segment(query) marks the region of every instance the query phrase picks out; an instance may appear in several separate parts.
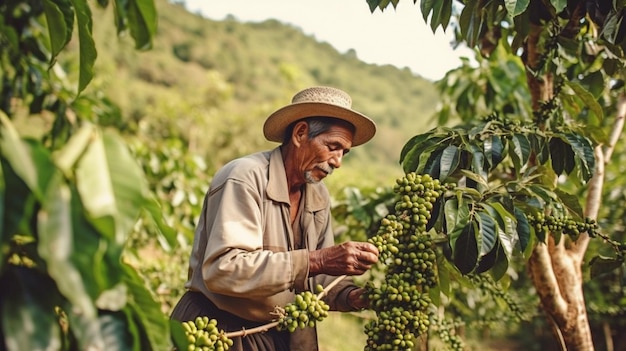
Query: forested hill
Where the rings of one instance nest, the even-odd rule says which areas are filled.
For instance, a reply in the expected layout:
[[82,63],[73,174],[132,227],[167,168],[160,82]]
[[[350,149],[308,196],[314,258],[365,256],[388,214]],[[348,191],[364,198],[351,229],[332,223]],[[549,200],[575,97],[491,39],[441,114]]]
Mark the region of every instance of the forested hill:
[[261,127],[266,116],[277,108],[289,102],[294,92],[311,85],[328,85],[340,88],[350,93],[353,99],[353,108],[373,118],[379,126],[379,131],[373,142],[354,150],[346,160],[335,181],[341,185],[370,186],[383,185],[401,172],[398,159],[401,148],[410,137],[432,127],[431,119],[438,99],[433,83],[414,74],[407,68],[401,69],[389,65],[381,66],[360,62],[355,51],[339,52],[330,45],[305,34],[298,28],[273,20],[256,23],[242,23],[233,18],[215,21],[187,11],[183,5],[156,0],[159,15],[158,32],[152,50],[135,51],[129,38],[118,38],[114,29],[111,9],[94,11],[94,35],[99,46],[95,80],[89,88],[93,92],[102,92],[121,107],[122,127],[126,132],[144,134],[153,143],[180,138],[189,150],[204,157],[212,170],[231,158],[249,152],[274,146],[263,139]]

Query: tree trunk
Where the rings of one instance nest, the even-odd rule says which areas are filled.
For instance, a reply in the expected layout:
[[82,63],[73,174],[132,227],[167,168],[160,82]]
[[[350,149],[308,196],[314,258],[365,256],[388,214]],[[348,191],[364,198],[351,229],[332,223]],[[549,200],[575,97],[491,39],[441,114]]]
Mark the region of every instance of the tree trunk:
[[[561,238],[560,242],[556,242],[552,236],[548,236],[547,242],[536,246],[528,262],[530,277],[537,290],[542,306],[554,328],[555,335],[559,341],[563,350],[573,351],[580,350],[589,351],[594,349],[590,327],[588,322],[582,285],[583,284],[581,264],[584,251],[571,250],[567,237]],[[545,102],[553,97],[553,78],[550,74],[538,77],[531,72],[538,68],[540,60],[540,53],[537,46],[542,27],[538,25],[531,25],[531,31],[525,47],[524,64],[531,69],[527,70],[527,80],[531,95],[533,108],[536,112],[541,107],[541,102]]]
[[543,309],[548,315],[555,328],[556,337],[561,341],[562,349],[570,351],[582,350],[586,351],[594,349],[585,307],[585,302],[582,287],[582,278],[581,263],[575,255],[565,249],[565,237],[557,244],[553,238],[549,237],[546,244],[538,244],[529,260],[529,270],[531,278],[540,298]]

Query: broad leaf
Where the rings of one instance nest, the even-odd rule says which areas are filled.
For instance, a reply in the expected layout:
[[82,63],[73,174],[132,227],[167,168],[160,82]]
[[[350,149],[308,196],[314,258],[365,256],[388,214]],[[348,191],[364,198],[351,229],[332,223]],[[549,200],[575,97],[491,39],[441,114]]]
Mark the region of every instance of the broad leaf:
[[440,165],[439,179],[443,181],[455,171],[459,165],[460,155],[459,148],[454,145],[448,145],[443,151],[441,156]]
[[461,231],[453,246],[453,262],[462,274],[467,274],[473,271],[477,264],[479,256],[479,249],[476,235],[478,231],[476,221],[470,221]]
[[16,174],[20,177],[29,189],[40,199],[43,197],[42,191],[38,185],[39,181],[37,166],[31,156],[28,148],[22,140],[10,121],[4,112],[0,111],[1,134],[0,135],[0,151],[2,155],[8,162],[11,166]]
[[[41,209],[38,222],[39,237],[38,250],[41,257],[46,262],[48,273],[55,281],[60,291],[72,304],[74,310],[88,319],[96,318],[96,311],[93,301],[97,295],[97,289],[94,284],[88,283],[94,278],[91,270],[99,244],[99,239],[89,230],[76,225],[74,217],[78,209],[71,208],[77,205],[69,186],[63,182],[61,177],[58,175],[53,178],[51,188],[47,195],[44,207]],[[79,241],[83,245],[76,245]]]
[[485,255],[492,251],[496,244],[498,239],[498,234],[496,221],[488,214],[482,211],[480,211],[477,218],[478,220],[479,235],[480,251],[480,256]]
[[615,258],[601,256],[597,256],[592,258],[590,262],[591,270],[591,279],[596,278],[604,274],[611,272],[620,267],[625,263],[623,258],[619,259]]
[[504,0],[505,4],[505,8],[506,8],[511,17],[515,17],[526,11],[527,8],[530,2],[530,0]]
[[581,99],[584,104],[588,107],[591,114],[586,122],[592,125],[599,125],[603,118],[603,110],[597,99],[587,90],[578,83],[573,81],[565,80],[564,83],[574,91],[577,97]]
[[502,160],[505,147],[502,140],[499,136],[492,135],[485,140],[483,146],[485,157],[491,169],[495,168]]
[[517,231],[520,245],[520,249],[523,253],[525,251],[531,239],[531,227],[525,215],[522,211],[515,207],[514,212],[517,224],[516,232]]
[[423,134],[416,135],[411,138],[407,142],[403,147],[400,154],[399,161],[401,164],[406,160],[404,159],[408,157],[412,159],[419,157],[419,150],[423,150],[422,145],[425,141],[432,137],[432,134],[428,133]]
[[567,0],[550,0],[550,2],[555,9],[555,11],[557,14],[564,10],[567,6]]
[[549,147],[552,167],[554,171],[558,176],[564,173],[566,164],[574,164],[574,153],[570,145],[557,136],[550,138]]
[[131,35],[135,41],[135,48],[139,50],[146,50],[152,48],[152,38],[156,32],[157,22],[156,10],[153,0],[128,0],[128,23]]
[[440,25],[444,31],[445,31],[449,22],[452,10],[452,0],[440,0],[433,2],[432,12],[432,16],[430,18],[430,26],[433,34]]
[[530,143],[528,139],[525,135],[521,134],[514,134],[511,140],[513,152],[515,158],[519,161],[517,169],[519,170],[522,167],[528,162],[529,157],[531,153],[531,147]]
[[495,255],[493,267],[489,270],[492,277],[495,281],[498,281],[504,277],[509,267],[509,258],[505,252],[503,245],[497,245],[497,247],[493,250]]
[[[423,164],[423,168],[418,168],[417,173],[423,173],[431,175],[433,178],[440,179],[441,160],[443,149],[435,149],[431,154],[422,154],[420,158],[420,164]],[[424,162],[422,161],[426,155],[428,155],[428,159]]]
[[55,309],[62,301],[54,282],[50,277],[35,270],[19,266],[12,266],[3,272],[1,284],[2,288],[0,294],[0,307],[3,343],[7,351],[38,350],[61,350],[62,345],[61,332]]
[[129,293],[127,313],[132,316],[133,324],[136,323],[141,340],[148,340],[153,350],[172,350],[170,337],[169,322],[167,317],[161,312],[160,305],[152,296],[149,290],[146,289],[143,279],[129,266],[125,266],[124,273],[124,280],[128,288]]
[[91,12],[86,0],[72,0],[72,3],[75,9],[79,42],[80,59],[79,80],[78,93],[82,92],[91,81],[94,74],[94,66],[97,55],[95,44],[93,39],[92,26],[92,21]]
[[509,266],[509,262],[507,257],[499,241],[498,241],[492,250],[486,255],[481,258],[476,268],[475,273],[480,274],[489,271],[494,280],[497,281],[501,279],[505,274]]
[[424,134],[413,137],[404,147],[401,153],[400,162],[403,167],[404,172],[407,173],[414,171],[418,171],[418,173],[423,173],[419,171],[423,166],[430,156],[430,153],[434,150],[440,147],[439,143],[443,140],[443,136],[428,134]]
[[73,29],[74,15],[71,4],[68,0],[60,0],[56,1],[48,0],[44,0],[42,2],[48,26],[48,32],[50,40],[51,50],[51,60],[54,61],[56,57],[67,44],[70,40]]
[[583,210],[580,204],[578,197],[574,195],[565,192],[557,188],[554,192],[559,197],[560,201],[569,211],[572,216],[576,219],[582,219],[583,215]]
[[469,206],[461,199],[452,199],[445,202],[444,208],[444,212],[446,224],[446,233],[450,239],[451,245],[454,246],[457,239],[461,232],[466,226],[470,219]]
[[134,325],[135,321],[129,318],[123,312],[103,311],[99,315],[98,319],[104,347],[105,350],[118,351],[129,351],[133,350],[140,351],[141,349],[139,340],[134,342],[132,330],[137,329],[130,325]]
[[573,151],[577,158],[577,163],[580,169],[582,180],[588,181],[595,171],[595,156],[593,146],[589,140],[581,135],[572,133],[567,133],[563,135],[569,143]]

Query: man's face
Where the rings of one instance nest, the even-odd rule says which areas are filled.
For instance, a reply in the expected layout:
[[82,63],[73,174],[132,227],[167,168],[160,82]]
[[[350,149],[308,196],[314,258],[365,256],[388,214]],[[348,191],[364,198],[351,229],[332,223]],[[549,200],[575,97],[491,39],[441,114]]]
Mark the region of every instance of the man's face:
[[316,183],[320,181],[332,172],[335,168],[339,168],[342,162],[343,156],[348,153],[352,144],[353,135],[351,130],[343,126],[338,125],[334,125],[326,132],[306,141],[302,144],[301,153],[301,161],[300,163],[304,178],[307,183]]

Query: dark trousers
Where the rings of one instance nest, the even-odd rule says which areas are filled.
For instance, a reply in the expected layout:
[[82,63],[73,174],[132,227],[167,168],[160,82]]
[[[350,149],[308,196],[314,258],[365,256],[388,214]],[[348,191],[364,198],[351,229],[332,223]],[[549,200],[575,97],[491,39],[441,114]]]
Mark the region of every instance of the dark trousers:
[[[171,315],[171,319],[181,321],[193,321],[198,317],[206,316],[210,319],[216,319],[218,322],[218,328],[228,333],[256,327],[266,323],[262,323],[246,320],[221,309],[217,308],[213,302],[199,292],[187,291],[181,298],[175,307]],[[250,334],[245,336],[232,338],[234,344],[228,351],[289,351],[289,331],[277,331],[275,327],[266,332]]]

